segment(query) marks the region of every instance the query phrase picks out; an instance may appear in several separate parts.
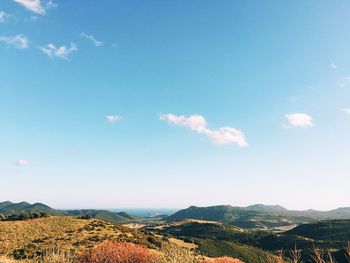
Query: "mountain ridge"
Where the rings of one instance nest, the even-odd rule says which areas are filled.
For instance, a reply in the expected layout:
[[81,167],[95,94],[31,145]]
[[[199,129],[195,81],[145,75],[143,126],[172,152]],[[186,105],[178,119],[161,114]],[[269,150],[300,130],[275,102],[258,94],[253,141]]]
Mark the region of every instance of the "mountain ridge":
[[44,212],[49,215],[58,216],[76,216],[80,217],[83,216],[87,216],[98,219],[112,222],[117,223],[121,223],[134,222],[140,220],[124,212],[112,212],[107,210],[91,209],[83,209],[67,210],[63,210],[55,209],[45,204],[39,202],[32,204],[23,201],[18,203],[14,203],[9,201],[5,201],[0,203],[0,214],[5,214],[5,215],[25,213]]
[[278,205],[270,205],[256,204],[245,207],[240,207],[227,205],[223,205],[204,207],[191,206],[185,209],[180,210],[172,215],[165,218],[166,221],[180,221],[186,219],[195,219],[221,222],[239,227],[245,228],[277,230],[282,227],[290,227],[307,222],[332,219],[350,219],[350,208],[340,208],[327,211],[308,210],[302,211],[290,210]]

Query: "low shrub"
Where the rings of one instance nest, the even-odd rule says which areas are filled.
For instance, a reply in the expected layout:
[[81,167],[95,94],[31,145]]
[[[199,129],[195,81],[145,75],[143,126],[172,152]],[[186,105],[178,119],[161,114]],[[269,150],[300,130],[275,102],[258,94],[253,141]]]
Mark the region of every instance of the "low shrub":
[[221,257],[219,258],[213,258],[207,259],[202,263],[242,263],[242,261],[238,259],[236,259],[229,257]]
[[80,262],[83,263],[103,263],[107,262],[120,263],[157,263],[158,257],[155,253],[144,247],[129,243],[113,241],[105,241],[83,255],[82,256]]

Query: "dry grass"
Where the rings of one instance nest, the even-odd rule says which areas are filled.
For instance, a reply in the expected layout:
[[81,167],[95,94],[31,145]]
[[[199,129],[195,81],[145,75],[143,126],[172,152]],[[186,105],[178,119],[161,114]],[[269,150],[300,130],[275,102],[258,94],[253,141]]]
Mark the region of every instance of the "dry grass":
[[35,259],[27,260],[17,260],[11,259],[7,257],[0,257],[0,263],[33,263],[37,262],[46,263],[72,263],[76,261],[71,257],[70,252],[66,252],[57,250],[50,250],[52,251],[47,251],[45,255],[39,260]]
[[193,249],[190,249],[182,247],[169,243],[164,243],[161,250],[162,254],[159,258],[157,263],[244,263],[238,259],[234,259],[230,257],[211,258],[205,257],[198,255],[195,254]]
[[114,240],[123,241],[146,245],[152,247],[152,245],[147,240],[147,236],[137,230],[124,227],[123,226],[92,219],[90,220],[78,219],[71,217],[51,217],[22,221],[10,222],[0,221],[0,255],[9,256],[16,259],[25,259],[42,258],[46,253],[54,248],[57,251],[69,251],[72,255],[76,255],[106,240]]
[[[154,244],[150,243],[149,236],[136,229],[92,219],[79,219],[71,217],[50,217],[23,221],[17,221],[13,222],[3,221],[0,222],[0,255],[7,256],[7,258],[1,258],[0,263],[32,263],[36,262],[45,263],[68,263],[79,262],[82,255],[95,255],[95,259],[101,256],[101,248],[106,255],[116,253],[116,250],[110,246],[104,247],[100,244],[106,241],[116,244],[126,244],[120,242],[128,242],[141,245],[141,247],[133,244],[125,245],[130,249],[124,249],[124,252],[136,252],[124,256],[134,254],[139,251],[139,258],[146,259],[146,261],[119,261],[125,263],[129,262],[136,263],[235,263],[239,261],[228,258],[209,259],[195,254],[193,244],[178,241],[172,239],[173,243],[167,242],[163,242],[161,247],[158,252],[148,250],[146,247],[151,248],[156,248]],[[160,237],[153,236],[152,240],[161,241]],[[99,261],[86,261],[86,256],[84,262],[101,262]],[[119,262],[114,260],[105,262]],[[153,258],[154,254],[158,257]],[[153,255],[148,258],[147,255]]]
[[195,256],[194,250],[180,247],[174,244],[168,243],[164,243],[161,249],[162,253],[163,253],[159,259],[159,263],[199,263],[203,261],[203,258],[199,258]]
[[199,246],[193,243],[186,242],[182,240],[174,238],[169,238],[168,240],[169,242],[174,244],[180,247],[182,247],[190,249],[194,249],[198,247]]
[[17,261],[15,261],[3,256],[0,256],[0,263],[14,263]]

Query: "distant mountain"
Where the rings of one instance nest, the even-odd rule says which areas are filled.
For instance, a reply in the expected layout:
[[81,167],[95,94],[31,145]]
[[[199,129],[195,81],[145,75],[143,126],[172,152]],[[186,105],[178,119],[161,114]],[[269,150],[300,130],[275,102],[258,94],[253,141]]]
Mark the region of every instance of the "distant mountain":
[[31,204],[26,202],[14,203],[7,201],[3,202],[0,202],[0,214],[8,214],[6,215],[14,214],[27,213],[40,212],[44,212],[50,215],[59,216],[90,216],[97,219],[108,221],[115,223],[121,223],[136,222],[140,220],[135,217],[131,216],[124,212],[119,212],[117,213],[105,210],[88,209],[78,210],[60,210],[54,209],[46,205],[41,203],[37,203]]
[[292,211],[278,205],[270,205],[257,204],[246,207],[236,207],[225,205],[220,206],[200,207],[192,206],[186,209],[181,210],[170,216],[164,219],[168,221],[180,221],[187,218],[222,222],[244,228],[263,229],[267,229],[279,231],[279,229],[285,229],[285,227],[292,227],[298,224],[330,219],[350,219],[350,208],[340,208],[329,211],[318,211],[314,210],[298,211]]
[[127,214],[128,213],[120,212],[117,213],[104,210],[84,209],[82,210],[66,210],[62,212],[66,215],[73,216],[90,216],[97,219],[108,221],[116,223],[126,223],[138,221],[140,219],[138,219]]
[[244,208],[240,207],[234,207],[226,205],[222,205],[220,206],[200,207],[192,206],[186,209],[181,210],[170,216],[166,218],[166,220],[173,221],[179,221],[183,220],[187,218],[203,220],[224,222],[228,222],[239,218],[243,215],[248,216],[246,215],[251,215],[256,214],[256,212],[248,210]]
[[13,204],[13,203],[9,201],[4,201],[6,202],[0,202],[0,211],[3,207],[4,208],[12,204]]
[[[33,205],[30,204],[26,202],[14,203],[8,202],[8,205],[3,205],[1,209],[0,208],[0,213],[17,213],[32,212],[31,210],[32,205],[35,210],[37,204]],[[38,210],[34,211],[33,212],[37,212]],[[51,209],[50,207],[47,208]],[[45,209],[47,209],[46,207]]]
[[261,212],[270,213],[281,212],[285,212],[289,210],[279,205],[269,205],[259,204],[255,204],[250,206],[245,207],[246,209]]

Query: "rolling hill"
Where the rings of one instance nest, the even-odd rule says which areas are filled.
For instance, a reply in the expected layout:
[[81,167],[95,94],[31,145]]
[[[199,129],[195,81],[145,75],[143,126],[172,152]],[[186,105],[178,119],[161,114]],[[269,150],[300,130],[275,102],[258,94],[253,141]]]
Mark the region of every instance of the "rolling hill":
[[37,203],[31,204],[26,202],[14,203],[7,201],[3,202],[0,202],[0,214],[4,214],[6,215],[24,213],[44,212],[49,215],[60,216],[89,216],[97,219],[109,221],[115,223],[121,223],[138,222],[139,220],[138,218],[131,216],[124,212],[113,212],[105,210],[92,209],[72,210],[60,210],[54,209],[46,205],[41,203]]
[[74,217],[58,216],[51,216],[51,217],[21,221],[0,221],[0,255],[9,255],[17,259],[29,259],[34,258],[39,255],[50,249],[55,248],[67,251],[71,251],[75,255],[98,244],[106,240],[112,240],[125,241],[144,245],[150,248],[156,248],[157,242],[160,242],[157,237],[145,234],[138,230],[125,227],[121,225],[111,223],[104,221],[93,219],[79,219]]
[[219,223],[202,221],[194,221],[184,220],[184,221],[166,226],[162,228],[154,228],[150,227],[149,229],[159,234],[169,237],[174,237],[187,242],[196,244],[199,252],[207,256],[214,257],[229,256],[240,259],[244,262],[254,263],[267,262],[277,262],[272,254],[255,246],[255,237],[245,230],[229,225]]
[[350,220],[342,220],[322,221],[317,223],[300,225],[289,231],[279,233],[275,233],[268,231],[260,231],[243,229],[221,223],[216,223],[212,222],[184,220],[176,223],[169,223],[160,228],[153,229],[155,232],[168,237],[174,237],[188,242],[192,242],[198,245],[198,249],[204,254],[212,256],[219,256],[225,254],[238,258],[246,262],[263,262],[256,259],[257,254],[261,258],[265,257],[267,252],[273,254],[283,249],[285,256],[290,256],[290,252],[297,247],[301,252],[303,262],[312,262],[312,251],[314,247],[332,251],[332,255],[336,258],[338,263],[347,263],[344,249],[350,239]]
[[315,240],[321,240],[330,242],[335,243],[340,243],[342,247],[350,240],[350,220],[325,220],[327,221],[322,221],[314,223],[300,225],[284,233],[287,235],[296,235],[308,238]]

